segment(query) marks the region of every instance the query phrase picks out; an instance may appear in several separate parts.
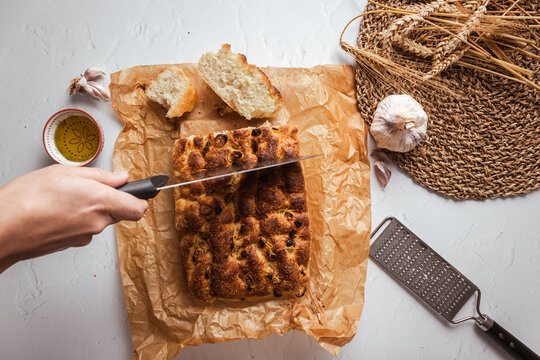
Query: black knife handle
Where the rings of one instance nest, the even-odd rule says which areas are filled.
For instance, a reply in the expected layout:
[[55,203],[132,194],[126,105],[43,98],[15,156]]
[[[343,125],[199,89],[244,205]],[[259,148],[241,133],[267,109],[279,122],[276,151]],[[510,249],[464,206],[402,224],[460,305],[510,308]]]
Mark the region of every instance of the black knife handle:
[[492,319],[485,315],[481,315],[485,318],[480,317],[476,319],[478,320],[476,323],[480,329],[482,329],[484,333],[494,340],[506,350],[510,354],[517,359],[528,360],[540,360],[540,357],[518,339]]
[[168,181],[169,177],[165,175],[157,175],[145,179],[129,182],[117,188],[117,190],[123,191],[135,196],[140,199],[149,199],[154,197],[158,194],[159,190],[157,188],[165,185]]

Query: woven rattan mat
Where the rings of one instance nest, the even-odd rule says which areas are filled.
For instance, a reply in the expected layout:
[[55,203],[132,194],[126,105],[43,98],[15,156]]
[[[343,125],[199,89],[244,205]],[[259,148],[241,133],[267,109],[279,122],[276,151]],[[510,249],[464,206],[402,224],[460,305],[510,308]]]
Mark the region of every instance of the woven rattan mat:
[[[422,105],[429,117],[427,139],[409,153],[389,153],[393,161],[417,181],[430,189],[450,197],[460,199],[483,199],[523,194],[540,187],[540,93],[529,86],[479,71],[454,65],[440,75],[451,83],[453,94],[419,88],[411,85],[407,92]],[[367,123],[371,123],[376,106],[385,97],[394,93],[391,87],[372,77],[361,69],[356,70],[358,108]],[[359,46],[369,48],[378,33],[384,30],[396,14],[371,14],[363,18],[358,39]],[[514,53],[509,56],[513,62],[533,71],[533,82],[540,83],[540,61]],[[520,1],[538,15],[540,3],[536,0]],[[412,2],[405,0],[381,1],[395,7],[402,7]],[[368,5],[366,11],[374,9],[374,5]],[[539,37],[540,29],[536,28],[535,33]]]

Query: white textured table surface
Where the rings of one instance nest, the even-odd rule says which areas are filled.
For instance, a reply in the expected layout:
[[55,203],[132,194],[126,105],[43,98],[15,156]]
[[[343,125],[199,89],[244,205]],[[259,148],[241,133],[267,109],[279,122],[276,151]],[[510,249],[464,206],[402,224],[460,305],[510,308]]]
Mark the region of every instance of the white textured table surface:
[[[44,151],[41,140],[42,128],[50,115],[62,108],[77,107],[92,113],[103,126],[106,136],[105,149],[93,165],[110,169],[114,140],[122,126],[109,105],[78,96],[70,98],[63,93],[71,78],[90,66],[99,66],[111,72],[135,65],[197,61],[202,52],[217,49],[221,43],[231,43],[234,50],[247,54],[249,62],[260,65],[309,67],[318,64],[351,62],[338,48],[339,33],[348,20],[362,11],[366,1],[192,1],[144,1],[3,0],[0,15],[1,93],[0,186],[19,175],[52,163]],[[449,200],[427,191],[394,167],[392,180],[383,192],[374,180],[372,190],[374,226],[388,214],[394,214],[483,290],[482,309],[505,326],[533,349],[540,353],[540,190],[518,198],[490,200],[482,202]],[[129,359],[132,354],[131,338],[124,305],[113,227],[96,236],[90,245],[17,264],[0,275],[0,359]],[[370,261],[366,289],[366,302],[356,338],[340,352],[339,359],[503,359],[508,357],[469,324],[453,327],[434,316]],[[332,359],[330,355],[303,333],[293,332],[281,337],[273,335],[263,340],[247,340],[188,348],[181,355],[181,359]],[[354,42],[355,24],[347,35],[347,41]]]

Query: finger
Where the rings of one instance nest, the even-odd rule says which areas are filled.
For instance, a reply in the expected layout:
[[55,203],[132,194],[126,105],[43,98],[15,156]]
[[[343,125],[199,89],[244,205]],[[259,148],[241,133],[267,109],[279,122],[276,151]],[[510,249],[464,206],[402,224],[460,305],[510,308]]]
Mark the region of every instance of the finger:
[[77,168],[76,172],[79,176],[94,180],[114,188],[118,187],[124,184],[128,181],[129,176],[127,172],[110,172],[106,170],[98,168],[91,168],[81,167]]
[[112,188],[105,189],[105,209],[113,222],[117,222],[123,220],[137,221],[142,217],[148,208],[148,201],[139,199],[132,195]]

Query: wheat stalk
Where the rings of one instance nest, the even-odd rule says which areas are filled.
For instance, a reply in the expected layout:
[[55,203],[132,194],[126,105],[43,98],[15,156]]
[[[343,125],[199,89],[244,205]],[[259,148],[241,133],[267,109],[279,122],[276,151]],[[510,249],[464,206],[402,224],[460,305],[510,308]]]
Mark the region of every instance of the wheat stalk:
[[[433,56],[434,63],[433,68],[424,78],[430,78],[438,74],[444,70],[449,66],[459,60],[468,50],[466,46],[463,46],[474,27],[480,22],[480,19],[487,9],[488,0],[482,4],[466,22],[463,27],[462,31],[455,36],[442,41],[440,43]],[[462,50],[456,51],[459,46],[461,46]]]
[[[402,9],[379,3],[375,0],[367,0],[378,8],[360,15],[349,21],[341,33],[340,40],[341,47],[355,58],[358,64],[383,81],[392,81],[396,76],[416,83],[448,90],[440,77],[436,76],[453,64],[481,71],[528,85],[538,90],[540,86],[528,78],[533,75],[531,71],[515,65],[502,48],[510,49],[536,60],[540,59],[539,55],[527,50],[528,47],[540,51],[538,35],[530,30],[538,27],[540,16],[526,11],[515,0],[510,6],[504,7],[495,0],[455,0],[450,3],[446,0],[436,0],[426,4],[415,4]],[[379,40],[373,50],[351,46],[342,40],[344,32],[353,21],[367,14],[392,14],[398,16],[382,34],[377,35]],[[372,66],[376,71],[368,70]],[[487,9],[488,3],[492,9]]]

